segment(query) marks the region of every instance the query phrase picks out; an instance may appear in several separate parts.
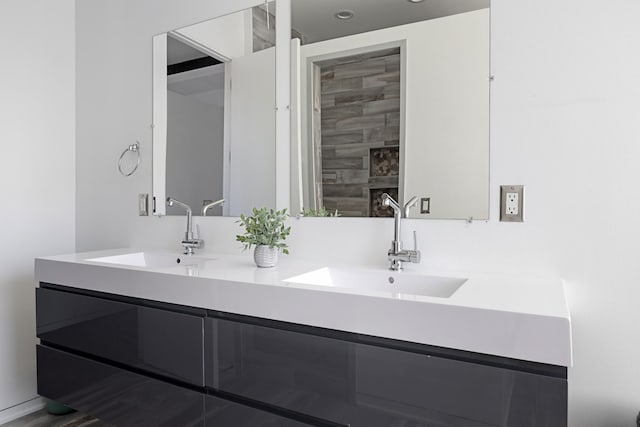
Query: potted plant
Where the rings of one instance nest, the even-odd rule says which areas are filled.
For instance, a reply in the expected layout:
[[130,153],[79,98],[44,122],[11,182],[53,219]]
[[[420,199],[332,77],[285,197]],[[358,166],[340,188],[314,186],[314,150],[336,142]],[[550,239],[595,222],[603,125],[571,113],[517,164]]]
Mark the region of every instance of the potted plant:
[[258,267],[272,267],[276,265],[279,251],[288,254],[288,246],[284,241],[290,233],[290,227],[285,227],[285,222],[288,217],[286,209],[276,210],[264,207],[262,208],[253,208],[252,215],[246,216],[242,213],[238,221],[245,230],[244,234],[236,236],[236,240],[243,243],[245,250],[250,249],[255,245],[254,256],[254,261]]

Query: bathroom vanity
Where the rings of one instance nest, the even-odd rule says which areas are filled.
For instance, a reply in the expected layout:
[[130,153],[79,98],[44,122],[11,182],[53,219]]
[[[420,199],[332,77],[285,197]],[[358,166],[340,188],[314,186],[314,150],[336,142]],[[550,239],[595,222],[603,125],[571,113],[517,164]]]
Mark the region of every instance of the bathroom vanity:
[[36,278],[41,284],[36,290],[39,394],[121,426],[473,426],[565,426],[567,422],[567,367],[571,365],[570,319],[561,281],[524,279],[495,276],[457,278],[390,272],[382,268],[330,267],[283,260],[277,269],[257,269],[248,257],[223,255],[184,256],[176,254],[126,249],[36,259]]

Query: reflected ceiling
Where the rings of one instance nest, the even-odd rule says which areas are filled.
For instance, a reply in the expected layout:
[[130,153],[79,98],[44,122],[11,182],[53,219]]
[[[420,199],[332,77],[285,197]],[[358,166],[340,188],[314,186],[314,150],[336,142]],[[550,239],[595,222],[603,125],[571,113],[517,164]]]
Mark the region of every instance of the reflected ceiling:
[[[310,43],[358,33],[441,17],[490,7],[490,0],[431,0],[415,3],[405,0],[292,0],[292,27],[306,36],[306,43]],[[333,14],[342,10],[349,10],[355,14],[351,20],[338,20]]]

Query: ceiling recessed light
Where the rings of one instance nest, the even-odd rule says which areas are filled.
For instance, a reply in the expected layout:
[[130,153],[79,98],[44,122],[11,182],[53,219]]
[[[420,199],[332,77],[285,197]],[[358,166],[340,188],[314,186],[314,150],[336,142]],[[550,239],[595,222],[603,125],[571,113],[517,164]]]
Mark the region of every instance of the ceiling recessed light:
[[335,13],[335,17],[341,20],[347,20],[353,18],[354,14],[354,12],[350,10],[341,10]]
[[420,3],[424,1],[425,0],[408,0],[409,2],[414,3]]

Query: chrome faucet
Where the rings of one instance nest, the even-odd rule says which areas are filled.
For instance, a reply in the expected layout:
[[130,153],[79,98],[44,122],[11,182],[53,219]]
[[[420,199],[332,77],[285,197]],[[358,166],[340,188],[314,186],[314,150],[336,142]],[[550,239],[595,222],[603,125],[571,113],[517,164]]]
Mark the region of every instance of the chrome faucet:
[[206,216],[207,214],[208,209],[212,208],[219,205],[224,205],[224,199],[220,199],[220,200],[207,204],[202,207],[202,216]]
[[184,248],[184,254],[189,255],[194,255],[194,249],[199,249],[204,247],[204,240],[198,239],[194,237],[192,229],[192,211],[190,207],[186,204],[168,196],[167,201],[168,206],[173,206],[175,205],[181,207],[186,210],[187,219],[187,223],[186,230],[184,238],[181,243]]
[[[390,269],[395,271],[402,270],[402,263],[407,262],[420,263],[420,251],[417,250],[417,240],[415,230],[414,233],[414,250],[403,250],[401,238],[401,221],[403,210],[398,203],[388,193],[382,193],[382,205],[391,207],[394,211],[394,238],[391,244],[391,248],[388,252],[388,260],[391,261]],[[405,204],[404,208],[405,216],[407,216],[410,208],[418,201],[418,197],[414,197]]]

